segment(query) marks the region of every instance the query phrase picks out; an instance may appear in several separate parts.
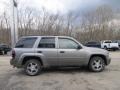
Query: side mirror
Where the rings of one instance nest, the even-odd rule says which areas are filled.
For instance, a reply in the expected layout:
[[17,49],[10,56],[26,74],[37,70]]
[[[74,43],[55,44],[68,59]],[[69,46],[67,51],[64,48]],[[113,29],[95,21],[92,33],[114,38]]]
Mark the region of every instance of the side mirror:
[[77,48],[78,49],[82,49],[82,48],[79,44]]

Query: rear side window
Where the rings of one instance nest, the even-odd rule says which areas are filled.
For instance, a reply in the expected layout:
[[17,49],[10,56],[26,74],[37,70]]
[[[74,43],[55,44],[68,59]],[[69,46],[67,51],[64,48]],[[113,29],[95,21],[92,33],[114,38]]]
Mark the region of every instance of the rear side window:
[[15,47],[16,48],[32,48],[37,38],[38,37],[30,37],[28,38],[23,38],[20,40],[18,42]]
[[38,48],[55,48],[55,38],[53,37],[43,37],[43,39],[42,37],[38,46]]

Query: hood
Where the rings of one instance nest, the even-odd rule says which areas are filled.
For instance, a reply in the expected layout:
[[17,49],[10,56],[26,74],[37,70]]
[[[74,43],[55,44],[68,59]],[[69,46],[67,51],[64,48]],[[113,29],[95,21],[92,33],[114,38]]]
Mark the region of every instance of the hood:
[[108,54],[110,53],[108,51],[103,49],[90,47],[83,47],[88,51],[92,53],[101,54],[109,55]]

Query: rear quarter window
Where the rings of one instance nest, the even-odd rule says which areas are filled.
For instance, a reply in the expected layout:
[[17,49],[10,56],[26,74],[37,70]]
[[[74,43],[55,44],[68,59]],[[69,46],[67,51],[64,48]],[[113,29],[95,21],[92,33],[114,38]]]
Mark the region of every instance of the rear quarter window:
[[31,37],[27,38],[23,38],[18,41],[15,47],[16,48],[32,48],[37,38],[38,37]]

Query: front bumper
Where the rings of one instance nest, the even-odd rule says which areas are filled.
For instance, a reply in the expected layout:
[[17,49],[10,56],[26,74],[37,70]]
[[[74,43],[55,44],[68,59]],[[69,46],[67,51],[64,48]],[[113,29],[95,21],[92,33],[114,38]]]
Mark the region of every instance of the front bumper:
[[106,65],[109,65],[111,62],[111,58],[109,57],[105,58],[108,59],[106,61]]

